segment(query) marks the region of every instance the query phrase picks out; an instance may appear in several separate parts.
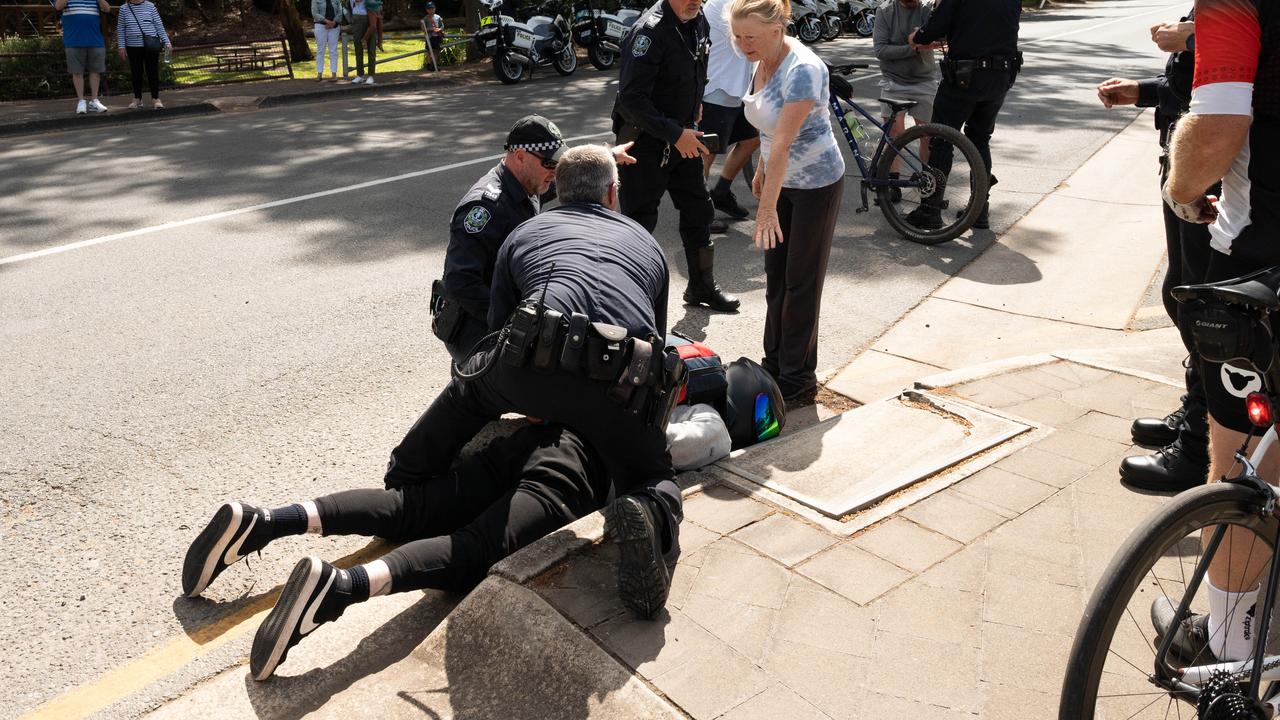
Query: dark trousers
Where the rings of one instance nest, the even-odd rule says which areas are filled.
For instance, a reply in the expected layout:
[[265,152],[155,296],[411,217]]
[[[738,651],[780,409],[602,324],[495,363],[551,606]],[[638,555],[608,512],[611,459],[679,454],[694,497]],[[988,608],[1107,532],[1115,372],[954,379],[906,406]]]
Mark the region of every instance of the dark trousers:
[[823,188],[804,190],[783,188],[776,207],[785,242],[765,252],[765,268],[767,280],[763,367],[777,378],[784,398],[816,387],[817,347],[821,298],[836,220],[842,199],[843,179]]
[[148,51],[142,47],[127,47],[126,51],[130,67],[133,94],[136,99],[142,99],[143,81],[143,74],[145,69],[149,92],[152,99],[159,98],[159,51]]
[[[1200,362],[1186,322],[1180,319],[1181,305],[1172,298],[1171,291],[1176,286],[1203,282],[1207,272],[1211,252],[1208,225],[1188,223],[1178,218],[1167,205],[1162,203],[1169,266],[1162,285],[1161,297],[1166,311],[1179,329],[1189,357],[1186,373],[1185,418],[1179,429],[1178,444],[1188,458],[1197,461],[1208,461],[1208,433],[1206,397],[1200,370]],[[1209,190],[1211,194],[1219,194],[1217,188]]]
[[[682,517],[682,498],[666,446],[666,434],[661,428],[647,426],[641,416],[629,414],[605,396],[611,382],[591,380],[576,372],[537,373],[526,367],[514,368],[498,360],[483,376],[465,381],[454,378],[415,423],[392,453],[384,481],[388,488],[425,483],[448,471],[461,450],[486,424],[506,412],[521,413],[571,428],[600,458],[617,494],[644,493],[655,500],[662,516],[664,547],[670,547]],[[461,371],[471,372],[485,364],[498,349],[485,349],[458,364]]]
[[406,543],[382,558],[390,568],[394,593],[427,588],[464,592],[482,580],[493,564],[534,541],[604,506],[609,492],[607,477],[594,453],[573,432],[554,425],[529,426],[495,442],[430,481],[390,490],[365,489],[342,492],[315,500],[325,535],[377,536]]
[[371,36],[368,40],[363,40],[368,28],[369,23],[367,15],[353,15],[351,21],[350,32],[355,47],[357,76],[365,76],[364,63],[365,53],[368,53],[368,75],[374,75],[376,71],[377,56],[376,51],[377,44],[376,37]]
[[[944,79],[940,85],[935,98],[932,122],[942,124],[963,132],[975,144],[989,175],[992,168],[990,149],[990,139],[994,131],[996,120],[1010,85],[1009,72],[1002,70],[979,70],[974,72],[969,88],[963,91],[954,84]],[[951,172],[953,147],[950,143],[932,142],[930,149],[929,164],[946,175]]]
[[666,166],[662,165],[664,152],[668,146],[664,141],[643,133],[629,152],[638,162],[619,167],[621,213],[641,224],[651,234],[657,225],[659,207],[664,193],[669,195],[679,214],[679,231],[684,249],[696,249],[710,246],[710,224],[714,218],[714,209],[703,178],[702,158],[682,158],[673,145],[668,151]]

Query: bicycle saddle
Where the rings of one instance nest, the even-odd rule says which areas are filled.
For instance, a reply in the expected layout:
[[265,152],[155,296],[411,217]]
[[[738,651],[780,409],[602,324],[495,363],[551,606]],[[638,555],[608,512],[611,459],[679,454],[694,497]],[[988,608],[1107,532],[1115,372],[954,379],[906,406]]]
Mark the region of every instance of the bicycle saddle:
[[899,112],[907,110],[917,105],[920,102],[916,100],[900,100],[882,97],[878,101],[889,106],[894,112]]
[[1229,304],[1245,306],[1250,308],[1269,311],[1280,310],[1280,265],[1235,278],[1211,283],[1179,286],[1172,289],[1171,294],[1178,301],[1184,303],[1202,299],[1213,298]]

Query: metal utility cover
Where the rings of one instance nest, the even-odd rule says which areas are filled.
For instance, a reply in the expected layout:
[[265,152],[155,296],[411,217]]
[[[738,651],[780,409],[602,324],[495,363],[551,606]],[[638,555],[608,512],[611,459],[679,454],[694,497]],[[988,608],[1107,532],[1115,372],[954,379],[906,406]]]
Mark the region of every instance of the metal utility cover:
[[912,392],[866,405],[793,434],[758,445],[720,463],[724,468],[837,519],[866,507],[903,488],[1003,442],[1031,427],[962,403],[925,393]]

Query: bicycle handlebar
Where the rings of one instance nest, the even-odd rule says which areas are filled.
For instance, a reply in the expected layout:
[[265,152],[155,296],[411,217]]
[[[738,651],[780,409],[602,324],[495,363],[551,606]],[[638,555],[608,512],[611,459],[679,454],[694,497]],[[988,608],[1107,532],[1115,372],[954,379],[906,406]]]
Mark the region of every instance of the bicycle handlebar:
[[870,67],[869,63],[856,62],[840,65],[834,65],[828,64],[829,73],[844,75],[848,75],[857,69],[866,69]]

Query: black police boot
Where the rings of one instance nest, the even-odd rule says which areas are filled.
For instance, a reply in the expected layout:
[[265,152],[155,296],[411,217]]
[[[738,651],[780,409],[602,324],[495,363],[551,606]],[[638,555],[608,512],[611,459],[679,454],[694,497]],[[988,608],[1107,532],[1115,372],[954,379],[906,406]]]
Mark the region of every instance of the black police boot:
[[740,302],[735,296],[723,292],[716,283],[713,273],[714,261],[714,245],[702,248],[685,250],[689,273],[689,283],[683,295],[684,303],[695,305],[705,305],[714,311],[731,312],[738,310]]
[[728,225],[724,221],[717,219],[713,219],[709,225],[709,232],[713,234],[724,234],[728,232]]
[[711,190],[710,194],[714,207],[728,216],[735,219],[744,219],[748,217],[750,212],[739,204],[734,194],[727,186],[721,193],[715,189]]
[[[974,229],[981,229],[985,230],[990,228],[989,215],[989,200],[984,203],[980,212],[972,227]],[[989,176],[989,185],[988,194],[993,186],[999,182],[995,175]],[[958,219],[964,215],[965,210],[957,211],[956,217]],[[1160,443],[1161,445],[1168,444],[1167,443]]]
[[619,547],[618,592],[623,603],[638,619],[649,620],[658,615],[664,606],[670,591],[670,573],[663,555],[658,516],[651,499],[641,495],[627,495],[619,498],[606,508],[604,533],[607,541],[615,543]]
[[1179,443],[1175,442],[1157,451],[1153,454],[1127,457],[1120,464],[1121,483],[1128,487],[1163,493],[1176,493],[1203,485],[1207,482],[1208,466],[1207,458],[1202,461],[1186,456]]
[[1132,439],[1135,444],[1157,447],[1166,446],[1178,439],[1179,433],[1179,428],[1183,422],[1187,412],[1187,404],[1188,396],[1184,394],[1181,399],[1182,403],[1177,409],[1162,418],[1156,418],[1146,417],[1137,419],[1132,423],[1131,432]]
[[943,228],[942,210],[945,206],[944,196],[945,182],[939,182],[934,192],[927,197],[923,198],[920,205],[905,218],[908,223],[920,229],[931,230]]

